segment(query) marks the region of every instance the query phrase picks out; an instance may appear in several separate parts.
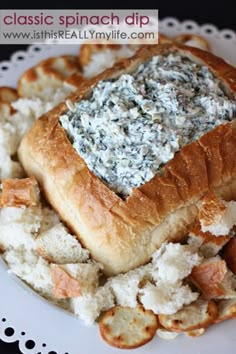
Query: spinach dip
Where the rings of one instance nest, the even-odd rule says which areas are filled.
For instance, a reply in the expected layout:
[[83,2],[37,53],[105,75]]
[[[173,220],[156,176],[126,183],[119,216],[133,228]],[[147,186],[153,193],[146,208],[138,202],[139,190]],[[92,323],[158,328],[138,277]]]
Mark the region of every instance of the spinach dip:
[[126,73],[117,79],[100,81],[94,88],[90,98],[74,104],[65,115],[60,117],[60,122],[77,152],[85,161],[90,170],[105,182],[113,191],[124,196],[130,194],[133,187],[138,187],[151,179],[166,162],[173,158],[174,154],[184,145],[198,138],[205,133],[218,125],[231,120],[236,112],[236,101],[230,100],[223,91],[221,81],[217,79],[207,67],[194,63],[186,57],[175,54],[154,56],[151,61],[141,65],[132,75]]

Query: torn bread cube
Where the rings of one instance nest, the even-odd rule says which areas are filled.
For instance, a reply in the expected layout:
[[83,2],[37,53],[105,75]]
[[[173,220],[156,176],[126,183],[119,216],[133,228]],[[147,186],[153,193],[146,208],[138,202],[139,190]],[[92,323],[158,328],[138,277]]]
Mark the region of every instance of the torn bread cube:
[[201,201],[201,205],[199,211],[199,218],[201,226],[203,232],[209,232],[216,236],[229,235],[230,231],[236,222],[236,202],[234,201],[227,202],[220,199],[213,192],[209,192]]
[[188,304],[196,300],[199,294],[193,292],[188,285],[184,285],[182,281],[185,278],[190,274],[194,266],[198,265],[201,261],[201,257],[193,251],[191,247],[187,245],[168,243],[170,244],[163,244],[160,249],[155,252],[152,256],[151,268],[149,277],[147,278],[152,280],[150,281],[146,281],[139,292],[139,299],[145,309],[149,309],[156,313],[172,314],[179,310],[184,304]]
[[225,292],[222,286],[223,281],[227,272],[227,267],[225,261],[217,257],[215,257],[204,261],[204,262],[199,265],[194,267],[190,276],[190,278],[193,282],[202,292],[204,298],[208,299],[212,299],[225,294]]
[[185,306],[174,314],[170,315],[165,315],[161,314],[158,316],[160,322],[162,326],[168,330],[176,332],[187,332],[208,327],[210,324],[214,323],[218,313],[217,307],[214,301],[197,300],[197,301]]
[[218,323],[231,318],[236,318],[236,298],[233,299],[221,300],[220,300],[216,303],[217,305],[218,311],[218,315],[216,319],[215,318],[215,323]]
[[5,86],[4,87],[0,87],[0,102],[5,102],[10,103],[16,100],[17,100],[18,96],[17,91],[13,88]]
[[192,268],[196,265],[200,263],[201,259],[196,253],[192,252],[190,246],[170,243],[164,245],[152,255],[152,262],[146,265],[130,271],[125,274],[121,274],[111,278],[109,283],[114,294],[118,305],[134,308],[138,305],[138,296],[146,309],[150,309],[157,313],[161,310],[164,311],[177,311],[183,305],[182,301],[189,301],[188,303],[195,300],[198,294],[193,295],[190,288],[182,286],[181,280],[191,273]]
[[2,181],[2,185],[1,204],[2,207],[14,207],[18,208],[23,207],[30,207],[35,206],[39,204],[39,199],[40,193],[36,179],[33,177],[22,179],[6,179]]
[[74,297],[82,295],[81,294],[81,288],[79,280],[72,277],[61,267],[57,265],[55,265],[51,267],[51,273],[54,287],[53,288],[53,294],[57,299]]
[[223,256],[223,257],[226,262],[228,267],[232,272],[235,276],[236,274],[236,237],[234,237],[230,239],[230,240],[227,244],[224,249]]
[[51,273],[53,281],[53,293],[56,298],[67,298],[76,297],[86,293],[91,293],[95,291],[98,286],[98,283],[101,269],[99,264],[91,262],[92,263],[81,264],[83,263],[75,264],[57,265],[55,264],[51,265]]
[[34,250],[27,250],[27,252],[23,246],[21,248],[9,250],[3,254],[3,259],[9,264],[10,268],[9,272],[16,274],[20,278],[30,285],[34,289],[44,296],[48,298],[52,298],[52,290],[53,284],[49,264],[45,260],[38,256]]
[[60,264],[75,263],[79,263],[87,261],[89,257],[89,252],[83,248],[75,236],[71,235],[66,228],[62,223],[58,223],[48,230],[40,234],[39,235],[36,240],[36,248],[39,254],[43,257],[50,262]]
[[13,118],[14,116],[13,114],[14,110],[9,103],[5,102],[0,102],[0,180],[3,180],[5,178],[20,178],[25,176],[22,166],[16,161],[14,161],[13,157],[17,150],[19,143],[19,136],[17,127]]
[[167,244],[163,244],[152,256],[152,263],[153,269],[152,274],[154,281],[160,281],[173,284],[183,279],[190,274],[193,267],[201,263],[201,257],[195,252],[192,249],[189,245],[182,245],[178,243],[169,243]]
[[200,289],[204,298],[210,300],[210,299],[231,298],[236,296],[234,282],[233,275],[227,268],[226,262],[219,257],[214,257],[204,260],[200,265],[193,267],[190,277],[191,281]]
[[23,247],[27,250],[35,249],[35,239],[40,228],[42,217],[41,209],[39,207],[23,208],[5,207],[0,210],[0,245],[4,250],[13,249],[17,249]]
[[51,88],[55,90],[62,85],[63,79],[60,74],[56,71],[50,68],[46,67],[37,66],[31,68],[23,73],[23,75],[19,78],[18,83],[18,93],[20,97],[27,98],[42,98],[43,92],[45,87],[49,86]]
[[11,114],[10,108],[7,103],[5,104],[1,104],[0,102],[0,147],[1,151],[10,157],[14,155],[16,152],[19,145],[20,138],[17,129],[17,127]]
[[25,172],[24,172],[23,168],[19,162],[15,161],[12,160],[11,156],[9,156],[8,151],[3,147],[2,147],[0,143],[0,180],[2,180],[6,178],[21,178],[25,176]]
[[70,304],[68,299],[55,299],[52,292],[53,284],[51,275],[50,270],[50,265],[32,249],[30,250],[21,247],[16,249],[11,249],[7,251],[3,254],[3,258],[8,264],[10,268],[8,272],[16,275],[42,296],[51,301],[57,305],[67,310],[70,310]]
[[11,116],[15,111],[11,104],[9,102],[1,101],[0,102],[0,119],[1,123],[9,119]]
[[115,297],[117,304],[126,307],[135,308],[138,304],[138,296],[141,286],[150,275],[151,269],[152,271],[151,265],[146,265],[130,271],[124,274],[120,274],[110,278],[108,281],[108,285],[109,285]]
[[182,305],[188,304],[194,301],[199,297],[199,293],[193,292],[188,285],[184,285],[180,282],[173,284],[168,283],[164,282],[159,282],[155,285],[149,282],[140,290],[140,294],[139,298],[141,302],[145,309],[150,309],[156,314],[162,313],[165,314],[174,314],[184,306]]
[[87,293],[78,297],[71,298],[70,300],[71,308],[72,312],[76,314],[81,319],[85,322],[86,325],[90,325],[94,323],[99,316],[101,312],[106,311],[111,308],[115,306],[114,296],[109,286],[105,284],[104,286],[100,287],[93,293]]
[[198,250],[198,252],[206,258],[213,257],[218,254],[225,244],[229,241],[230,237],[229,235],[225,236],[220,236],[216,237],[212,234],[209,232],[203,232],[201,228],[201,226],[199,222],[197,222],[191,230],[189,234],[188,240],[188,244],[192,246],[196,249]]
[[139,347],[145,344],[151,340],[154,336],[158,328],[159,324],[157,316],[151,311],[145,309],[140,305],[135,308],[116,306],[108,311],[103,315],[99,321],[99,328],[101,336],[105,341],[105,342],[114,347],[125,349],[131,349]]
[[[60,224],[60,220],[58,214],[50,207],[44,205],[43,207],[42,205],[42,220],[40,228],[40,234],[38,235],[39,239],[41,235],[55,226],[55,225]],[[72,262],[68,262],[66,263],[70,263]],[[56,261],[55,263],[57,263]]]

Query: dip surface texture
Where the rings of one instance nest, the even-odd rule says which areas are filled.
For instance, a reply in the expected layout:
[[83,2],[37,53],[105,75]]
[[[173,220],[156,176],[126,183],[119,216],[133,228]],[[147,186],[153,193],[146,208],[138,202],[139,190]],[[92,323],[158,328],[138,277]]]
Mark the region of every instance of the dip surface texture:
[[90,98],[76,103],[73,110],[69,110],[66,114],[60,117],[60,122],[77,152],[85,161],[89,169],[114,191],[124,196],[130,194],[133,188],[138,187],[151,179],[165,163],[169,161],[182,146],[198,138],[218,125],[230,121],[236,112],[236,101],[230,100],[223,91],[221,81],[216,78],[206,66],[199,65],[180,55],[170,54],[166,56],[160,55],[153,57],[151,61],[141,65],[132,75],[126,73],[117,79],[100,81],[94,88]]

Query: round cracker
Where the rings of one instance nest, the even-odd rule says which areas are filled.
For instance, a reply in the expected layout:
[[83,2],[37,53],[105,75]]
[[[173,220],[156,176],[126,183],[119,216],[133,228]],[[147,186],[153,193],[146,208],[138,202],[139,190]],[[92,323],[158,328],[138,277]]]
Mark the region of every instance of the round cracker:
[[155,334],[158,328],[158,318],[151,310],[146,310],[141,306],[134,308],[125,307],[119,306],[115,306],[115,307],[106,312],[102,317],[99,322],[99,326],[101,337],[111,346],[123,349],[130,349],[139,347],[145,344],[151,340]]
[[159,315],[159,320],[161,325],[165,328],[170,331],[179,332],[187,332],[208,327],[210,324],[214,323],[218,313],[217,307],[214,301],[197,300],[197,301],[185,306],[179,311],[172,315]]
[[221,300],[217,302],[218,314],[217,318],[215,319],[215,323],[218,323],[227,320],[227,319],[236,318],[236,298],[232,299]]

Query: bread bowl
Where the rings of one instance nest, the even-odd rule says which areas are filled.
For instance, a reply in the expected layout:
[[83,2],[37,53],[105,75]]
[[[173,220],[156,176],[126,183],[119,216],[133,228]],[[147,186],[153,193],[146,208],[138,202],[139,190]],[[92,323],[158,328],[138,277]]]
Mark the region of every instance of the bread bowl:
[[[40,183],[46,197],[63,220],[73,231],[82,243],[90,252],[93,258],[103,264],[105,272],[109,275],[127,271],[148,262],[152,253],[165,241],[178,241],[183,238],[196,219],[198,212],[198,201],[210,188],[226,200],[236,198],[236,135],[234,121],[219,125],[205,134],[197,141],[191,142],[181,148],[169,162],[148,181],[134,189],[124,199],[112,190],[88,168],[84,160],[76,151],[59,121],[60,117],[69,111],[65,101],[39,119],[23,139],[18,152],[19,158],[28,175],[34,175]],[[213,55],[198,49],[175,44],[167,44],[159,46],[148,46],[140,49],[133,57],[120,61],[111,68],[94,78],[81,85],[80,89],[69,97],[70,103],[75,104],[91,96],[91,90],[102,80],[115,79],[124,74],[135,72],[140,64],[149,62],[153,56],[179,55],[208,68],[220,81],[225,93],[232,101],[233,109],[235,113],[236,79],[236,69]]]

